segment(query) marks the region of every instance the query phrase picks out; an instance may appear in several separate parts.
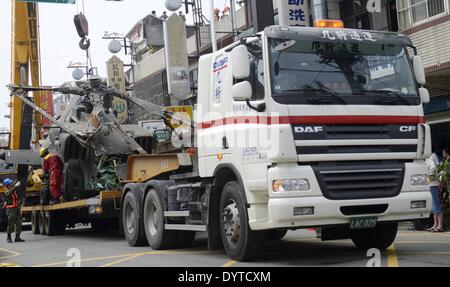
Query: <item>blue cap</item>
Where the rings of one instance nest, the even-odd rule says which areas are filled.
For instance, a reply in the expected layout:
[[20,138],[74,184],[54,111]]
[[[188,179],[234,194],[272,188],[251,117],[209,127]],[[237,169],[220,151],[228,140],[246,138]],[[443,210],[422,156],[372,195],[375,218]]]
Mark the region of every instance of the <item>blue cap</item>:
[[8,178],[6,178],[5,180],[4,178],[3,185],[3,186],[7,186],[11,185],[14,181],[12,179]]

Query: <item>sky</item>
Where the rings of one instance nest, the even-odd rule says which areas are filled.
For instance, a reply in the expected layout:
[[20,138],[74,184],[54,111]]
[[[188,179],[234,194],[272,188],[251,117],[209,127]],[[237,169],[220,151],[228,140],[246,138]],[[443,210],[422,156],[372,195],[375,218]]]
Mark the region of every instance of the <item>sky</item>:
[[[41,57],[42,85],[48,85],[55,86],[72,80],[72,70],[67,68],[69,62],[85,62],[85,52],[78,47],[79,38],[73,22],[74,15],[83,11],[82,0],[77,0],[77,4],[53,4],[43,3],[39,4]],[[101,39],[105,31],[121,33],[125,34],[141,19],[155,10],[159,16],[166,10],[163,0],[129,0],[117,1],[95,0],[84,0],[84,10],[89,23],[89,36],[91,40],[91,53],[94,67],[98,67],[99,75],[106,78],[106,62],[112,55],[107,48],[109,41]],[[0,0],[0,36],[0,63],[1,67],[0,72],[0,127],[9,127],[9,120],[4,117],[10,113],[8,106],[10,96],[6,86],[10,83],[11,73],[11,36],[11,0]],[[202,0],[203,12],[209,20],[209,0]],[[215,0],[215,6],[221,8],[229,1],[223,0]],[[125,57],[123,52],[118,54],[126,63],[130,63],[130,59]],[[191,13],[186,19],[192,19]]]

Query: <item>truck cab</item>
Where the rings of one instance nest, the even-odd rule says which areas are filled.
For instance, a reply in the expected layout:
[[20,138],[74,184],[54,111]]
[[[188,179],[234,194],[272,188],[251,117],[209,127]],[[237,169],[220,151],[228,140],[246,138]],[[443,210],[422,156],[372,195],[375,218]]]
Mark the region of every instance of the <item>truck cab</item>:
[[[428,217],[431,209],[431,198],[428,185],[428,173],[424,159],[431,155],[430,127],[424,123],[423,105],[429,102],[422,62],[411,42],[406,36],[396,33],[325,27],[318,28],[271,26],[255,36],[245,38],[234,44],[219,51],[200,58],[199,67],[198,103],[196,112],[199,174],[203,178],[222,178],[229,176],[238,182],[245,205],[245,211],[251,231],[292,229],[318,226],[322,240],[350,238],[360,247],[388,248],[395,238],[398,222]],[[242,212],[233,200],[221,206],[222,225],[230,225]],[[226,228],[230,246],[237,241],[236,228]]]

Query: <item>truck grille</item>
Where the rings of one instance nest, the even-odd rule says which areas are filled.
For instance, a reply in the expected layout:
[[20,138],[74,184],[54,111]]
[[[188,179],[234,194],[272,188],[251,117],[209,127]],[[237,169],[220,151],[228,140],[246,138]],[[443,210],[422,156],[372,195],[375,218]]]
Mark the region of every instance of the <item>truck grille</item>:
[[[380,124],[364,125],[359,124],[349,125],[342,125],[329,124],[325,125],[292,125],[294,138],[297,143],[296,150],[298,155],[315,155],[352,154],[397,153],[412,154],[417,153],[418,147],[417,141],[418,137],[418,130],[417,125]],[[414,143],[410,140],[416,140]]]
[[[326,124],[324,125],[294,125],[292,126],[295,138],[295,140],[329,140],[374,139],[417,139],[418,136],[417,125],[380,124],[368,124],[364,125],[358,124],[346,125]],[[409,127],[415,126],[417,128],[410,130],[408,129],[402,132],[402,128]]]
[[337,164],[335,163],[314,165],[313,168],[320,186],[323,194],[327,199],[338,200],[369,199],[395,197],[400,193],[403,182],[405,168],[403,163],[395,162],[374,162],[367,164],[349,164],[345,163]]

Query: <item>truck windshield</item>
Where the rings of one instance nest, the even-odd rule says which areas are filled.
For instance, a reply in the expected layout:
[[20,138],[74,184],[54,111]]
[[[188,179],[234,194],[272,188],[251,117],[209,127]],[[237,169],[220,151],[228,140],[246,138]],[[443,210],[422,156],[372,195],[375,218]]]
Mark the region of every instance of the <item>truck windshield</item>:
[[273,97],[278,102],[288,104],[319,104],[416,105],[420,104],[417,87],[413,74],[406,48],[402,45],[377,43],[368,41],[358,42],[337,41],[333,42],[302,40],[278,39],[270,39],[271,80]]

